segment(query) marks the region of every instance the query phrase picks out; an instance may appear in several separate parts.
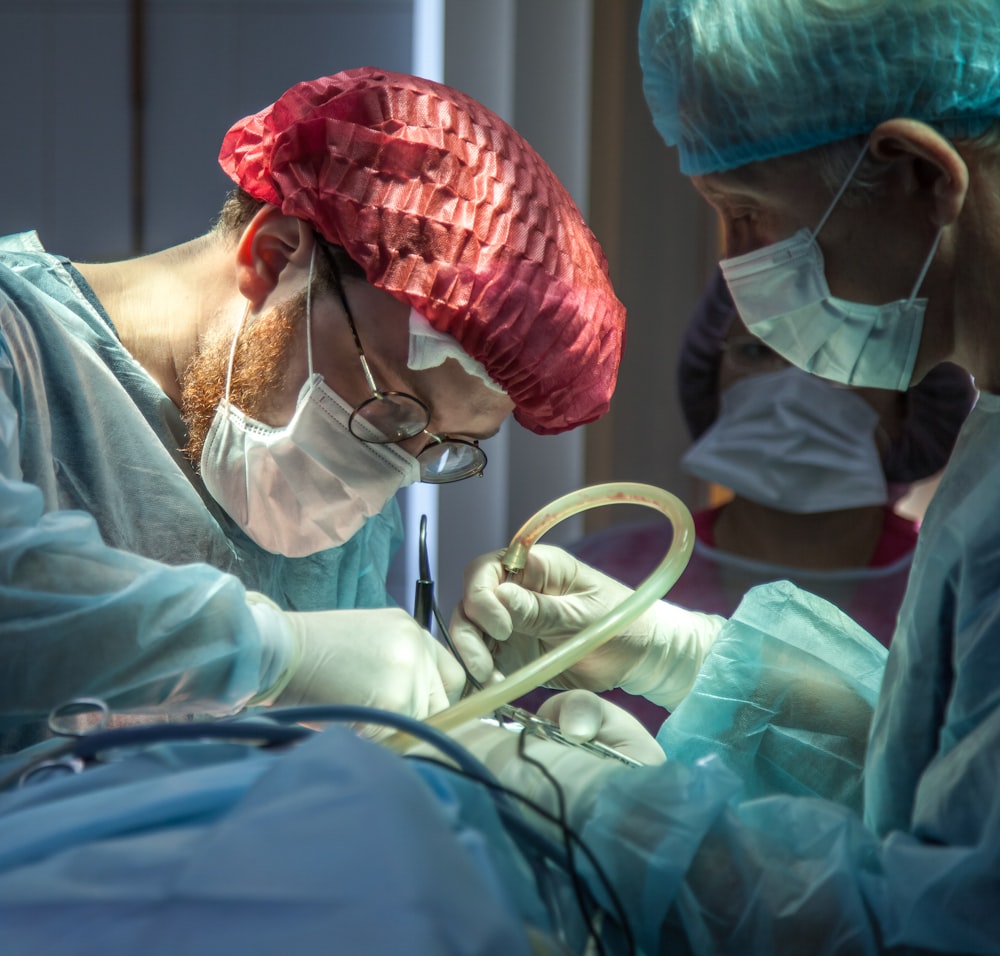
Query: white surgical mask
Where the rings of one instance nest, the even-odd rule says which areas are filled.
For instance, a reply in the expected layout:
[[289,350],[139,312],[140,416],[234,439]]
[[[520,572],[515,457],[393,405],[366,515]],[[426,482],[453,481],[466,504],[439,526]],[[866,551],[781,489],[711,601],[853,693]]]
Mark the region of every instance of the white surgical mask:
[[789,366],[784,370],[740,379],[722,393],[718,418],[685,455],[681,463],[687,472],[729,488],[739,496],[791,513],[818,513],[887,503],[888,489],[874,435],[879,419],[876,411],[857,395]]
[[720,265],[740,316],[752,333],[797,367],[842,384],[904,391],[910,386],[926,309],[926,300],[916,297],[937,250],[943,230],[939,230],[908,299],[877,306],[850,302],[831,296],[817,236],[850,183],[867,150],[867,144],[816,229],[802,229],[790,238],[740,256],[722,260]]
[[[217,408],[201,454],[201,475],[210,494],[244,531],[266,551],[299,558],[346,543],[367,520],[381,511],[398,490],[420,478],[417,459],[394,444],[369,444],[356,439],[347,428],[352,407],[335,394],[313,370],[311,339],[311,295],[307,292],[306,325],[309,374],[300,391],[292,418],[286,426],[272,427],[248,417],[229,401],[238,327],[230,353],[224,397]],[[309,288],[313,280],[310,264]]]

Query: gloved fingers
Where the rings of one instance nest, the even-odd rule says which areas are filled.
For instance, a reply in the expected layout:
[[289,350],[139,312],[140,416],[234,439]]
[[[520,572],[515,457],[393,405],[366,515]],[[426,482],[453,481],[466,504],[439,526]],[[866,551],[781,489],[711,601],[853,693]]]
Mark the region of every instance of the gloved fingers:
[[467,565],[464,576],[463,596],[459,606],[465,621],[472,624],[480,633],[504,641],[511,633],[509,615],[496,596],[496,589],[502,582],[506,573],[500,561],[503,551],[480,556]]
[[529,590],[551,595],[565,595],[605,591],[629,593],[629,589],[595,568],[580,561],[558,546],[537,544],[529,551],[523,571],[516,577],[516,583]]
[[453,613],[449,625],[449,632],[456,649],[470,672],[479,682],[484,683],[491,677],[495,668],[493,654],[490,649],[495,646],[495,640],[489,637],[472,621],[467,616],[460,605]]
[[505,679],[510,669],[516,669],[516,664],[509,669],[501,663],[501,657],[504,649],[508,647],[507,641],[502,643],[490,638],[485,638],[485,645],[490,655],[493,662],[493,666],[489,675],[480,681],[485,686],[497,683]]
[[600,742],[647,765],[665,762],[665,754],[653,736],[649,734],[638,719],[621,708],[591,692],[584,690],[574,690],[548,698],[539,708],[538,715],[558,724],[562,733],[572,740]]
[[[391,661],[394,657],[399,666],[391,666],[382,673],[374,673],[371,695],[373,706],[403,714],[421,720],[446,708],[459,697],[465,681],[465,675],[457,661],[429,632],[420,629],[414,634],[402,633],[396,638],[397,648],[390,648]],[[379,724],[365,724],[357,727],[362,736],[376,740],[384,738],[394,733],[396,728]]]
[[572,596],[552,596],[530,590],[513,583],[504,583],[497,589],[496,596],[507,610],[514,635],[530,635],[557,644],[572,636],[590,621],[584,619],[578,600]]
[[539,716],[558,724],[563,734],[575,741],[588,741],[597,739],[604,721],[603,702],[598,696],[590,692],[581,690],[572,690],[564,693],[554,695],[543,701],[538,710]]
[[427,633],[427,638],[432,657],[441,679],[441,688],[446,702],[442,706],[436,696],[432,699],[430,712],[433,713],[455,702],[460,698],[466,682],[465,672],[461,665],[449,651],[431,635]]

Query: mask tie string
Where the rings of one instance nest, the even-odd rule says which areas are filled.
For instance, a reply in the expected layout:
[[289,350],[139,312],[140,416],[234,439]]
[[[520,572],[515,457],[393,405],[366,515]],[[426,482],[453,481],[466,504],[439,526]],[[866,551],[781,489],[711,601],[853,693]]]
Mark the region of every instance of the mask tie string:
[[[854,161],[846,178],[839,188],[827,210],[814,230],[811,237],[815,240],[843,196],[868,152],[870,143],[866,141],[860,153]],[[921,268],[906,304],[909,308],[916,299],[920,289],[933,262],[943,235],[944,228],[942,225],[938,230],[928,255]]]
[[309,380],[311,380],[313,373],[313,354],[311,338],[311,326],[312,290],[314,275],[314,269],[316,253],[316,241],[314,240],[310,258],[306,295],[306,323],[307,345],[307,355],[309,375]]
[[224,400],[227,412],[230,404],[231,381],[234,365],[235,354],[240,333],[245,324],[250,308],[250,303],[248,299],[244,311],[235,331],[230,349],[227,367]]
[[812,234],[814,240],[826,223],[851,183],[857,171],[868,152],[869,146],[867,139],[860,153],[852,165],[848,174]]
[[944,232],[944,226],[940,226],[937,232],[929,253],[920,271],[907,303],[907,307],[911,307],[918,295],[920,289],[935,257]]

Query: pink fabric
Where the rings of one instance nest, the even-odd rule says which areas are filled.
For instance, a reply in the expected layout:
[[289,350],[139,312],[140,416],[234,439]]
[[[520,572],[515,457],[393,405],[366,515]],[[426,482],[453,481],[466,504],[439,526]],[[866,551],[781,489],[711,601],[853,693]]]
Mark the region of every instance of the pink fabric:
[[625,308],[613,294],[604,254],[565,188],[523,137],[478,102],[448,87],[412,76],[361,67],[296,85],[269,107],[236,123],[223,140],[219,164],[248,193],[312,224],[327,240],[341,246],[364,270],[369,282],[415,308],[437,329],[451,334],[513,400],[517,421],[539,434],[557,433],[594,420],[607,411],[616,380],[624,336]]

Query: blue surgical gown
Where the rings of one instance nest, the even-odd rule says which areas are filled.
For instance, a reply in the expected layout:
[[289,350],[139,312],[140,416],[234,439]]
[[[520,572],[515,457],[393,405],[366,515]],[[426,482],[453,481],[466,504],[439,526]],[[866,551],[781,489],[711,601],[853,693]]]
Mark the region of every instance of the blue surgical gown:
[[[760,954],[913,952],[1000,953],[1000,396],[983,394],[966,424],[922,527],[910,581],[885,667],[884,649],[833,607],[783,581],[749,591],[707,657],[693,691],[665,724],[658,738],[672,760],[660,767],[619,774],[603,792],[583,833],[627,903],[645,951]],[[866,754],[863,743],[868,708],[875,710]]]
[[173,713],[230,713],[273,682],[287,661],[284,645],[261,634],[246,601],[246,589],[261,592],[285,609],[304,610],[391,605],[385,586],[388,561],[401,540],[401,521],[394,501],[341,548],[294,560],[261,550],[216,505],[180,451],[185,430],[176,407],[121,344],[108,317],[81,275],[66,260],[46,254],[34,232],[0,238],[0,752],[38,740],[44,715],[56,704],[80,695],[102,697],[115,709]]

